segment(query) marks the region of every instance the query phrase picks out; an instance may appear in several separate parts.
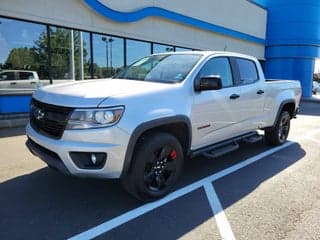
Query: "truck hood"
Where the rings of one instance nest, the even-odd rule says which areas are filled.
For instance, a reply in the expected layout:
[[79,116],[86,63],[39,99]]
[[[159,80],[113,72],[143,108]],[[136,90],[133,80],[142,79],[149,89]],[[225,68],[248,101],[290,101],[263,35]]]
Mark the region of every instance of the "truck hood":
[[98,80],[90,80],[59,84],[43,87],[35,91],[33,95],[34,98],[40,101],[56,105],[72,107],[96,107],[103,101],[110,97],[122,95],[127,95],[140,94],[146,92],[160,91],[171,87],[171,84],[167,84],[143,81],[116,79],[100,79]]

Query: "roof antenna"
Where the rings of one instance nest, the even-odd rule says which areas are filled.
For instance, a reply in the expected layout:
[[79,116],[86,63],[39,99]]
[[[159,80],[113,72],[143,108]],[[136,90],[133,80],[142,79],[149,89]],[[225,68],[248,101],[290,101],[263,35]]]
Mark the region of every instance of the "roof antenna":
[[225,45],[224,50],[225,52],[227,49],[227,45]]

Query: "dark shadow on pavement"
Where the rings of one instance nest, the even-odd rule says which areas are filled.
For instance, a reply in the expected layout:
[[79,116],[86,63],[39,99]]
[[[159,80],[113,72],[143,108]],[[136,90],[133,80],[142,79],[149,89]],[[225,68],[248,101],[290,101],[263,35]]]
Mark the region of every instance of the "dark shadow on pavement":
[[300,103],[300,109],[299,114],[304,115],[320,116],[320,99],[319,102],[312,102],[304,101]]
[[294,164],[305,156],[306,152],[302,149],[300,145],[297,143],[274,154],[256,162],[240,170],[230,174],[214,182],[213,184],[223,207],[225,209],[231,206],[235,203],[243,198],[255,190],[261,184],[279,173]]
[[[0,184],[0,239],[65,239],[87,230],[137,207],[143,205],[123,191],[118,180],[104,180],[82,179],[65,176],[46,167],[30,174],[14,178]],[[201,188],[166,204],[125,224],[120,226],[105,234],[101,235],[98,239],[175,239],[182,236],[213,217],[204,190]],[[230,206],[251,192],[264,181],[282,171],[302,158],[306,154],[297,143],[288,149],[282,150],[280,154],[287,154],[283,151],[291,151],[287,160],[276,161],[273,157],[268,157],[234,173],[226,177],[231,180],[221,179],[214,184],[225,208]],[[202,158],[197,158],[186,162],[183,175],[176,188],[180,188],[251,157],[270,148],[262,142],[254,144],[243,144],[239,150],[213,160]],[[242,184],[241,188],[233,194],[226,190],[225,184]],[[245,179],[242,172],[246,172]]]

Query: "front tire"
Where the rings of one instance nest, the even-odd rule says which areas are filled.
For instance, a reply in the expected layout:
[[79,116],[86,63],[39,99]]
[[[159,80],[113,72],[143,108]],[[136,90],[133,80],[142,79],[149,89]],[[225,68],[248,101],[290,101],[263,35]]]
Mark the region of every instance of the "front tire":
[[290,122],[291,118],[289,113],[287,111],[283,111],[279,116],[276,123],[274,127],[268,128],[265,131],[265,139],[268,144],[271,145],[275,146],[283,144],[286,141],[289,134],[290,126]]
[[122,184],[127,191],[140,200],[145,202],[154,200],[163,197],[171,191],[181,173],[184,159],[182,146],[175,136],[168,133],[159,132],[155,132],[142,137],[138,142],[132,160],[131,167],[126,175],[122,177]]

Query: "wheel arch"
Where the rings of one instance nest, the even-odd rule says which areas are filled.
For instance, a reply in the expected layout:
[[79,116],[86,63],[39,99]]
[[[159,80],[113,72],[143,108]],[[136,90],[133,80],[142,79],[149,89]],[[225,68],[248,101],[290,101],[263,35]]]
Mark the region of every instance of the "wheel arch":
[[129,140],[128,146],[126,151],[124,163],[121,175],[121,177],[129,172],[132,161],[131,161],[133,156],[136,145],[141,138],[141,137],[154,131],[158,131],[165,132],[172,134],[178,139],[182,146],[185,155],[189,154],[191,142],[191,124],[189,118],[183,115],[176,115],[178,116],[167,117],[149,121],[141,124],[133,131]]
[[272,127],[274,127],[280,115],[283,111],[287,111],[289,114],[291,119],[295,117],[296,111],[296,104],[294,99],[289,99],[284,101],[279,105],[278,112],[277,111],[276,117],[273,123]]

